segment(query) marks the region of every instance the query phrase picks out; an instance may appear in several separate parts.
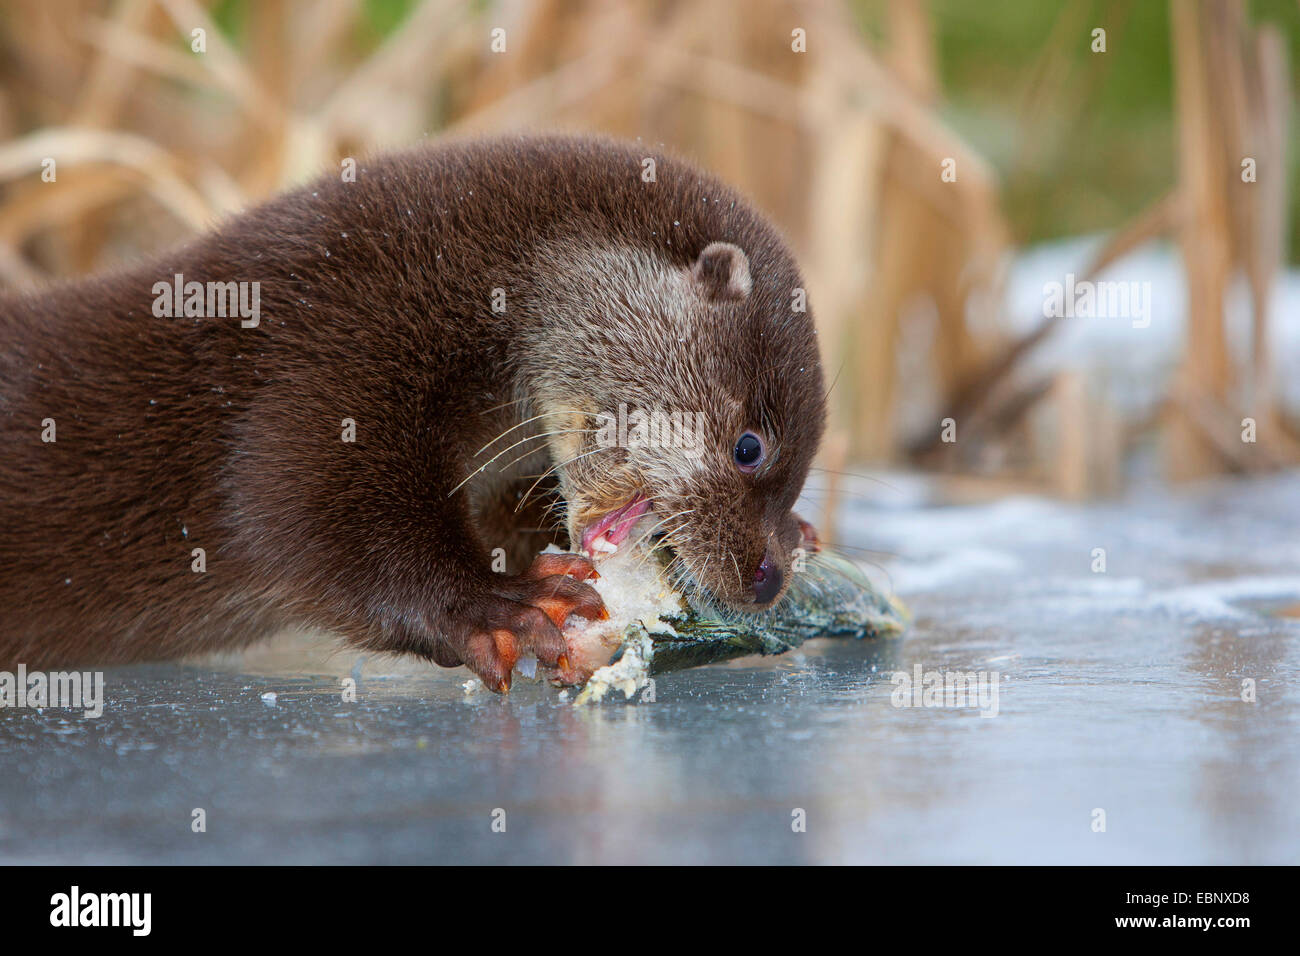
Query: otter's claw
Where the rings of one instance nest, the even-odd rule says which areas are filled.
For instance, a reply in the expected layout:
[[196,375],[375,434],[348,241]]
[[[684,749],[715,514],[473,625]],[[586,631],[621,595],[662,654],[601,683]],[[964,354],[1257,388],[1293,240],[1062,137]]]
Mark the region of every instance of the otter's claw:
[[801,536],[800,546],[810,553],[818,553],[821,549],[821,543],[815,528],[808,522],[795,516],[798,523]]
[[537,579],[558,575],[566,575],[581,581],[589,579],[598,579],[599,575],[590,559],[580,554],[547,552],[540,554],[536,557],[531,567],[525,572],[524,578]]

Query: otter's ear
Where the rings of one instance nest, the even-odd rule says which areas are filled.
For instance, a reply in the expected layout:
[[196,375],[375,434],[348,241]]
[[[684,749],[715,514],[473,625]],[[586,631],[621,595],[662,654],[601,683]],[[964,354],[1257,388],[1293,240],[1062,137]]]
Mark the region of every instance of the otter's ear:
[[692,268],[692,277],[703,286],[708,298],[731,300],[739,300],[749,295],[752,285],[748,259],[743,250],[734,244],[723,242],[714,242],[706,246]]

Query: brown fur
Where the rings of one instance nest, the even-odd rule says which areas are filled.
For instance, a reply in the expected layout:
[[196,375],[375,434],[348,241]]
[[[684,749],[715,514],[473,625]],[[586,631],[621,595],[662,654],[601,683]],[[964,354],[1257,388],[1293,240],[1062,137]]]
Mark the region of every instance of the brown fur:
[[[556,630],[538,619],[536,584],[522,574],[525,557],[643,490],[660,516],[693,509],[671,538],[692,581],[736,608],[753,609],[751,577],[765,555],[787,564],[800,532],[790,513],[824,426],[824,389],[811,316],[790,311],[798,270],[778,235],[733,192],[675,157],[598,139],[521,137],[420,149],[363,163],[353,184],[329,176],[238,216],[207,236],[132,269],[0,299],[0,660],[37,666],[123,662],[243,646],[290,622],[332,629],[359,646],[467,664],[495,687],[509,682],[503,630],[548,663],[564,651]],[[536,475],[592,447],[590,431],[538,437],[561,428],[592,428],[590,415],[620,404],[705,412],[706,453],[697,469],[658,449],[604,449],[555,470],[518,513],[514,508]],[[180,272],[187,281],[259,281],[261,325],[242,329],[238,318],[156,318],[153,285]],[[731,462],[731,446],[744,428],[761,428],[773,453],[758,474],[741,475]],[[583,584],[550,580],[578,605],[591,602]],[[491,573],[489,551],[509,552],[509,576]],[[460,488],[463,479],[504,447],[528,438]],[[191,571],[191,549],[206,549],[206,573]],[[644,156],[656,158],[656,183],[641,180]],[[340,440],[344,418],[356,420],[356,443]],[[41,422],[56,421],[57,442],[41,442]],[[493,289],[505,290],[506,312],[491,311]]]

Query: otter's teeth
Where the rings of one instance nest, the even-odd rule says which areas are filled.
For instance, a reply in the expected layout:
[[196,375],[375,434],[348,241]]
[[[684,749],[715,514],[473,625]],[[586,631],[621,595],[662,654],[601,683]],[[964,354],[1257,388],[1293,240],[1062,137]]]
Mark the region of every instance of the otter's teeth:
[[612,553],[618,551],[618,545],[612,543],[603,535],[591,541],[591,548],[593,552]]

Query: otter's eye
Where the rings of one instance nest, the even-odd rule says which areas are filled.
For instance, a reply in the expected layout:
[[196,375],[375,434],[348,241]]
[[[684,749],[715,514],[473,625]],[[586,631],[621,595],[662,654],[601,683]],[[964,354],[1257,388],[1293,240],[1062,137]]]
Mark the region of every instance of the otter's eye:
[[764,458],[764,449],[762,440],[756,435],[750,432],[745,432],[737,441],[733,451],[733,457],[736,464],[742,471],[751,472],[757,468]]

